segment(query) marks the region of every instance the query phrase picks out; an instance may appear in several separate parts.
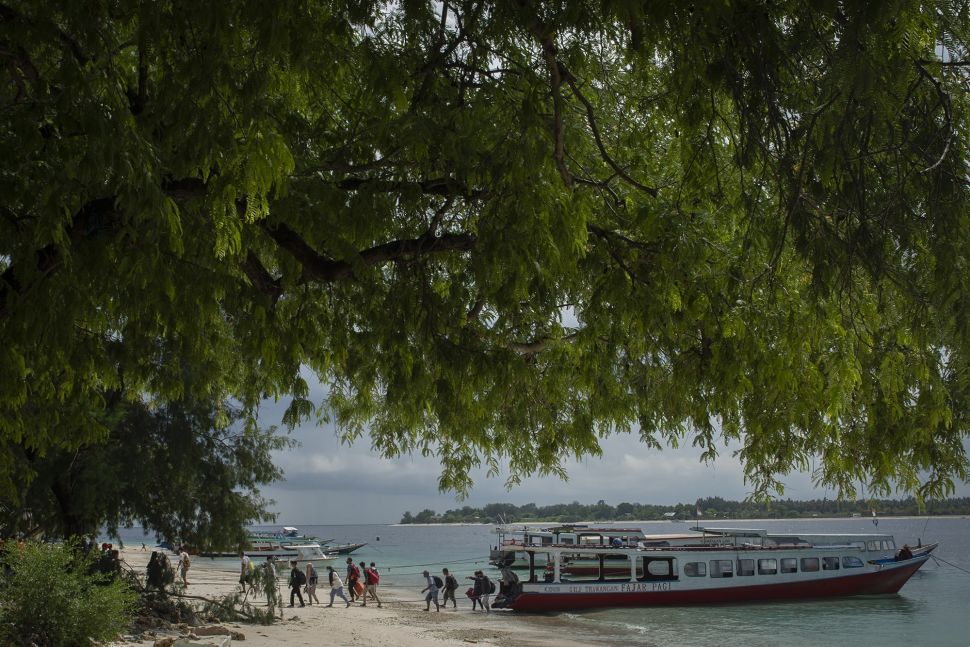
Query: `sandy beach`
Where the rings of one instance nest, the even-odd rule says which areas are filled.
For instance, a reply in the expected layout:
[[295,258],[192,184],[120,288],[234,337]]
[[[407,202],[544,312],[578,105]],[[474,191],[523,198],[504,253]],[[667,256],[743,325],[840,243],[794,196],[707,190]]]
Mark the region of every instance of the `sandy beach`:
[[[471,644],[511,647],[540,647],[589,645],[589,640],[571,640],[563,636],[561,620],[547,616],[523,616],[504,611],[487,614],[472,611],[468,598],[459,599],[457,610],[451,608],[426,612],[419,586],[413,589],[381,586],[378,591],[384,603],[381,609],[370,603],[366,608],[355,604],[347,608],[338,597],[332,609],[322,605],[284,607],[283,619],[270,626],[231,623],[224,626],[244,634],[245,640],[231,642],[256,647],[279,647],[356,645],[402,647],[433,645],[443,647],[466,647]],[[217,568],[210,560],[195,557],[189,572],[188,594],[210,598],[226,595],[239,589],[237,573]],[[127,548],[121,556],[133,570],[143,576],[151,553]],[[157,636],[142,635],[140,640],[127,639],[112,643],[110,647],[152,646],[157,638],[176,636],[179,632],[158,630]],[[323,604],[329,603],[329,586],[324,586],[316,592]],[[281,591],[287,604],[290,594],[283,580]],[[264,603],[257,598],[257,606]]]

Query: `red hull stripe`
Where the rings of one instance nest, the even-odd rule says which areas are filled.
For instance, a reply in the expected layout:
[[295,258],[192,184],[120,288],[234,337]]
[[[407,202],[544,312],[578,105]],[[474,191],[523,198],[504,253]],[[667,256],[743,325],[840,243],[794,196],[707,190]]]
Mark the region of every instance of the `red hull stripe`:
[[[551,611],[614,607],[629,607],[735,603],[761,601],[819,598],[896,593],[927,559],[925,558],[905,566],[853,575],[797,582],[717,588],[678,590],[676,581],[670,583],[670,590],[626,592],[609,592],[547,593],[525,590],[508,607],[522,611]],[[568,588],[569,584],[561,584],[561,588]],[[656,583],[661,586],[667,583]]]

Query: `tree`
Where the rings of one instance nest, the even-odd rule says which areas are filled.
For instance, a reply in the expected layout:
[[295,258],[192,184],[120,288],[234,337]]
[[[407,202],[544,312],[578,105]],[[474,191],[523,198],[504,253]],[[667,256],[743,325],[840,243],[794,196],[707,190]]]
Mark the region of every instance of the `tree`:
[[[736,0],[727,3],[505,2],[138,2],[123,0],[97,10],[81,3],[5,0],[0,5],[0,51],[7,81],[0,90],[0,436],[41,453],[105,437],[101,393],[115,388],[168,401],[182,396],[181,372],[191,367],[198,399],[234,398],[251,412],[264,397],[289,397],[288,425],[315,415],[337,423],[348,442],[367,434],[375,450],[388,457],[416,451],[441,458],[440,486],[465,491],[477,464],[513,474],[562,473],[561,459],[597,453],[604,434],[635,431],[650,448],[690,441],[715,458],[722,440],[737,441],[754,493],[783,492],[782,475],[815,465],[815,480],[851,496],[860,482],[873,494],[899,487],[923,497],[944,495],[968,475],[968,246],[966,5],[942,0],[897,4]],[[305,370],[329,386],[327,401],[309,402]]]
[[274,519],[257,488],[282,476],[271,460],[271,452],[289,445],[287,438],[276,435],[274,429],[262,430],[243,420],[243,413],[224,402],[215,408],[204,402],[177,401],[156,409],[143,404],[123,403],[106,424],[111,430],[105,439],[81,445],[76,451],[54,448],[41,455],[22,446],[6,444],[4,449],[18,460],[16,473],[21,491],[18,504],[0,509],[0,535],[9,536],[41,530],[52,536],[89,536],[104,528],[116,534],[119,525],[136,523],[170,540],[178,539],[198,549],[235,549],[246,543],[245,525]]

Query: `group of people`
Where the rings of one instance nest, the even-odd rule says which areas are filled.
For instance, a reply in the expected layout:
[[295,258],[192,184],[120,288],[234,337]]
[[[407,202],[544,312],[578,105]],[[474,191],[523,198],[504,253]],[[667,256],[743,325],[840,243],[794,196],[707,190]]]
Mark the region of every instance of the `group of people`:
[[[430,611],[431,603],[435,605],[436,611],[440,611],[441,606],[447,606],[448,600],[452,601],[453,608],[457,608],[455,593],[459,585],[457,580],[450,572],[448,568],[442,568],[442,577],[430,574],[426,569],[422,574],[426,581],[426,587],[420,592],[425,593],[426,611]],[[480,607],[487,614],[491,612],[491,597],[495,592],[495,585],[487,575],[481,570],[475,570],[474,575],[466,578],[472,581],[472,585],[466,592],[467,597],[471,598],[473,611]],[[507,596],[516,594],[519,586],[519,578],[508,565],[501,569],[501,583],[502,593]],[[439,592],[443,592],[443,600],[439,602]]]
[[[346,559],[347,567],[346,571],[347,593],[344,588],[344,581],[333,566],[327,566],[327,575],[330,588],[330,600],[326,607],[332,607],[336,597],[342,599],[348,608],[354,601],[361,600],[361,606],[367,606],[368,596],[381,608],[382,602],[377,591],[380,580],[380,575],[375,562],[370,562],[369,567],[363,560],[357,566],[350,557]],[[297,560],[292,560],[290,564],[291,568],[288,584],[290,591],[290,600],[289,607],[294,607],[297,600],[301,608],[314,603],[321,604],[316,592],[319,582],[319,576],[312,562],[308,561],[302,570]],[[244,592],[252,585],[254,566],[249,557],[240,551],[240,562],[241,566],[239,583]],[[272,570],[272,558],[267,558],[268,570]],[[304,592],[308,597],[304,601]]]
[[[347,607],[360,600],[360,606],[366,606],[369,598],[382,608],[382,601],[378,593],[380,574],[374,562],[355,564],[352,557],[346,560],[346,572],[344,578],[331,566],[327,565],[327,576],[330,589],[330,601],[325,606],[332,607],[337,598],[342,599]],[[308,561],[302,570],[297,560],[292,560],[289,580],[290,596],[289,607],[294,607],[298,600],[300,607],[321,603],[316,593],[319,582],[319,576],[312,562]],[[422,572],[427,586],[420,592],[425,593],[426,611],[430,611],[432,602],[437,612],[450,601],[457,608],[456,592],[459,586],[458,580],[447,568],[443,568],[441,577],[432,574],[426,570]],[[491,597],[496,591],[495,583],[481,570],[476,570],[473,575],[466,578],[473,581],[465,594],[472,600],[472,610],[479,608],[487,614],[491,612]],[[248,556],[240,552],[240,586],[245,593],[248,588],[253,591],[254,572],[255,566]],[[518,593],[519,579],[509,566],[501,568],[501,594],[508,596]],[[266,567],[270,577],[274,578],[272,557],[268,557]]]

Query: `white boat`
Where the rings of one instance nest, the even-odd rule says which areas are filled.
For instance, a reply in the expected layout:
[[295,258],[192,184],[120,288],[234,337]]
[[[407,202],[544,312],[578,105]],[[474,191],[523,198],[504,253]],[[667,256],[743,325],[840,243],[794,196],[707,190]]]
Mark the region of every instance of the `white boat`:
[[299,545],[285,546],[284,548],[293,552],[292,556],[276,560],[276,566],[278,571],[286,571],[292,568],[294,560],[298,568],[305,570],[306,564],[311,563],[318,569],[323,568],[327,562],[331,562],[337,559],[337,556],[325,553],[319,544],[297,544]]
[[[611,607],[727,603],[896,593],[928,558],[936,544],[920,547],[897,557],[894,538],[884,534],[774,534],[754,529],[704,528],[692,533],[648,537],[635,547],[556,545],[528,546],[508,545],[499,548],[508,555],[524,553],[529,569],[514,590],[503,587],[493,606],[528,611],[551,611]],[[577,559],[596,568],[569,569],[570,562]]]

